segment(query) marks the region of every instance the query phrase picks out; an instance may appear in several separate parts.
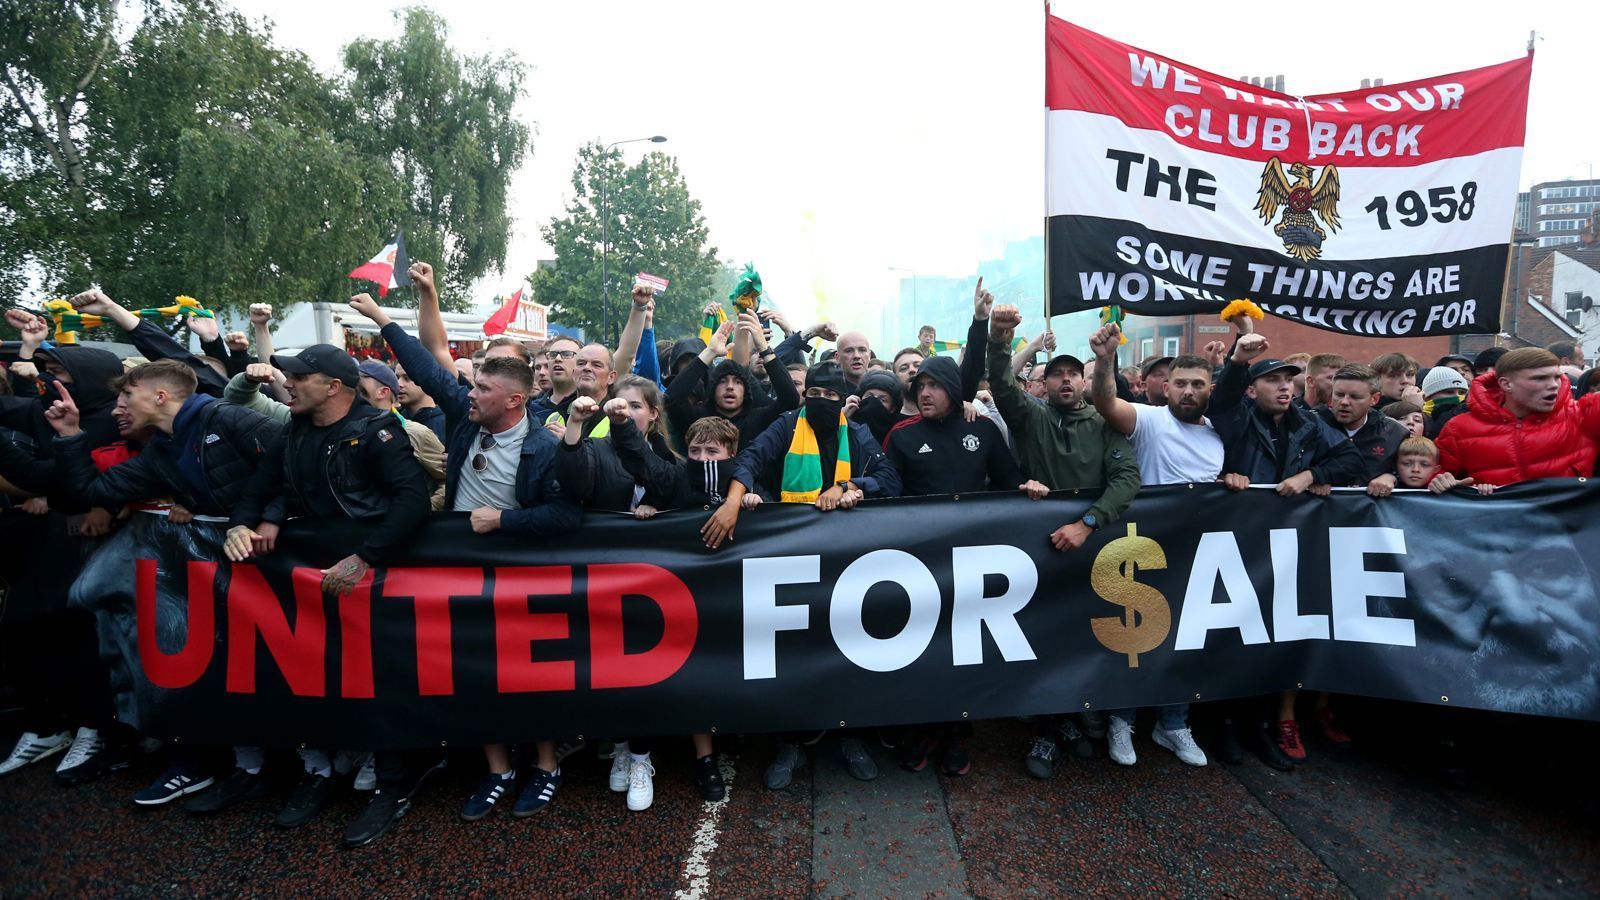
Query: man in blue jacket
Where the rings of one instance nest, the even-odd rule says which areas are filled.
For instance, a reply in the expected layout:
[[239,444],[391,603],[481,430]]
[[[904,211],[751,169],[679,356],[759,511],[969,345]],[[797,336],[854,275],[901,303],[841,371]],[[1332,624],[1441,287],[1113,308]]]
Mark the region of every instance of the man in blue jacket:
[[[487,357],[475,372],[471,390],[459,384],[454,373],[445,371],[419,341],[394,324],[368,294],[352,298],[351,307],[380,325],[382,335],[412,380],[444,410],[448,437],[445,510],[470,513],[470,526],[478,535],[498,531],[546,537],[568,534],[581,524],[582,506],[561,491],[553,465],[560,441],[532,417],[533,372],[518,356]],[[461,816],[470,822],[486,817],[515,785],[516,776],[505,744],[491,744],[484,747],[490,771],[469,798]],[[513,809],[513,815],[530,815],[548,804],[562,781],[553,739],[537,742],[538,762]]]

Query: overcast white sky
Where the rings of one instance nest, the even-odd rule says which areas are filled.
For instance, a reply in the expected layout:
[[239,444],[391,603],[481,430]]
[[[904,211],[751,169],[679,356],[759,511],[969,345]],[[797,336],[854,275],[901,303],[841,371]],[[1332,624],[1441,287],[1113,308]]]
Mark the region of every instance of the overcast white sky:
[[[478,286],[486,298],[519,279],[548,253],[537,227],[563,209],[577,146],[663,133],[702,206],[721,256],[758,265],[773,300],[799,320],[823,316],[875,327],[878,307],[898,295],[898,265],[926,275],[963,275],[1002,251],[1005,241],[1041,233],[1043,209],[1043,11],[1038,0],[945,0],[917,3],[823,0],[802,4],[637,1],[507,3],[460,0],[432,4],[450,21],[452,43],[470,53],[514,51],[533,68],[523,116],[537,125],[533,154],[512,183],[516,221],[507,272]],[[1290,93],[1308,94],[1354,88],[1364,76],[1398,82],[1501,62],[1524,54],[1530,29],[1539,32],[1522,183],[1589,176],[1600,157],[1600,122],[1592,95],[1594,40],[1600,33],[1600,3],[1406,3],[1347,0],[1338,4],[1056,2],[1055,15],[1124,41],[1227,76],[1285,74]],[[233,0],[251,18],[270,17],[279,43],[303,50],[324,70],[337,68],[341,46],[354,37],[397,35],[394,0]],[[631,158],[656,144],[625,147]]]

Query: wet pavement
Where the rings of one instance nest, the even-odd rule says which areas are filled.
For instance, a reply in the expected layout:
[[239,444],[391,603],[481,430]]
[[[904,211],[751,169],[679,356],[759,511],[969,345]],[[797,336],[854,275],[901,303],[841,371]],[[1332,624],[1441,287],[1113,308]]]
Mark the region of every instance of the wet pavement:
[[634,813],[605,783],[609,765],[587,749],[567,761],[564,784],[550,808],[528,819],[513,819],[504,808],[477,824],[458,820],[459,808],[481,773],[481,756],[461,750],[393,830],[373,846],[351,851],[338,846],[345,826],[362,809],[363,797],[345,789],[312,825],[288,832],[270,824],[296,775],[294,756],[272,759],[283,780],[272,795],[203,819],[179,807],[136,808],[129,797],[161,772],[160,759],[147,756],[93,784],[61,788],[51,780],[54,759],[0,779],[0,896],[477,895],[648,897],[975,896],[1381,896],[1402,895],[1592,897],[1600,893],[1600,775],[1594,770],[1595,725],[1483,716],[1463,720],[1473,737],[1467,786],[1449,786],[1408,728],[1406,712],[1391,710],[1350,721],[1358,745],[1340,749],[1312,740],[1310,761],[1289,774],[1270,770],[1252,758],[1239,766],[1188,767],[1137,733],[1138,765],[1116,766],[1099,746],[1093,760],[1063,759],[1051,780],[1032,779],[1021,768],[1033,726],[1013,721],[982,722],[966,745],[974,765],[965,777],[900,770],[893,751],[874,745],[881,777],[867,784],[850,777],[831,738],[807,750],[809,762],[785,791],[767,791],[761,779],[773,742],[759,737],[722,744],[730,797],[720,805],[700,802],[691,774],[689,742],[665,742],[658,753],[655,804]]

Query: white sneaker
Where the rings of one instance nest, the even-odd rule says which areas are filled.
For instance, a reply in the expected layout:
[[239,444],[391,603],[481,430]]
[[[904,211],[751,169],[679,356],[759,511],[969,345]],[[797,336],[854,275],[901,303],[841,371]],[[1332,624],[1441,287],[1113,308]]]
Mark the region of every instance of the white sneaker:
[[621,749],[617,749],[612,757],[612,764],[609,777],[609,786],[611,791],[616,792],[629,791],[631,775],[630,754],[624,747]]
[[80,727],[55,771],[61,773],[83,764],[106,747],[96,728]]
[[1207,766],[1207,756],[1193,739],[1191,730],[1187,727],[1169,732],[1158,725],[1153,730],[1151,736],[1156,744],[1172,752],[1184,763],[1198,767]]
[[1130,766],[1135,764],[1137,759],[1132,742],[1133,726],[1116,716],[1109,717],[1108,746],[1110,758],[1119,765]]
[[648,755],[640,758],[633,758],[630,763],[627,790],[627,806],[630,811],[641,811],[650,807],[653,801],[653,781],[654,769]]
[[373,791],[377,786],[377,778],[375,772],[375,757],[369,753],[365,757],[355,775],[352,786],[355,791]]
[[73,737],[69,731],[43,736],[33,732],[24,732],[8,757],[0,765],[0,774],[5,774],[37,761],[66,750]]

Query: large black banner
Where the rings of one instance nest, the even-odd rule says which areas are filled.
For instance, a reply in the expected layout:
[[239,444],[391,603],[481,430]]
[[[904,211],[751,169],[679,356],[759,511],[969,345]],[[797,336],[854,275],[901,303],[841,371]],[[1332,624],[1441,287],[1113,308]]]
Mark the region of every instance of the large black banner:
[[358,545],[361,535],[344,523],[286,528],[276,553],[244,567],[217,561],[218,526],[176,526],[148,514],[109,542],[74,588],[75,601],[97,609],[125,716],[151,733],[205,742],[385,747],[567,736],[778,730],[941,721],[1224,699],[1295,687],[1552,716],[1600,719],[1600,529],[1594,488],[1562,480],[1509,488],[1490,498],[1409,493],[1378,501],[1359,493],[1286,499],[1264,489],[1232,494],[1215,484],[1145,488],[1122,521],[1104,527],[1075,553],[1051,549],[1049,532],[1083,514],[1091,497],[1065,491],[1037,503],[1010,493],[890,500],[825,515],[805,506],[765,506],[742,516],[734,542],[713,554],[697,540],[704,510],[677,511],[643,522],[595,514],[571,537],[541,541],[472,533],[464,516],[439,517],[417,536],[401,563],[378,570],[350,596],[324,596],[318,572]]

